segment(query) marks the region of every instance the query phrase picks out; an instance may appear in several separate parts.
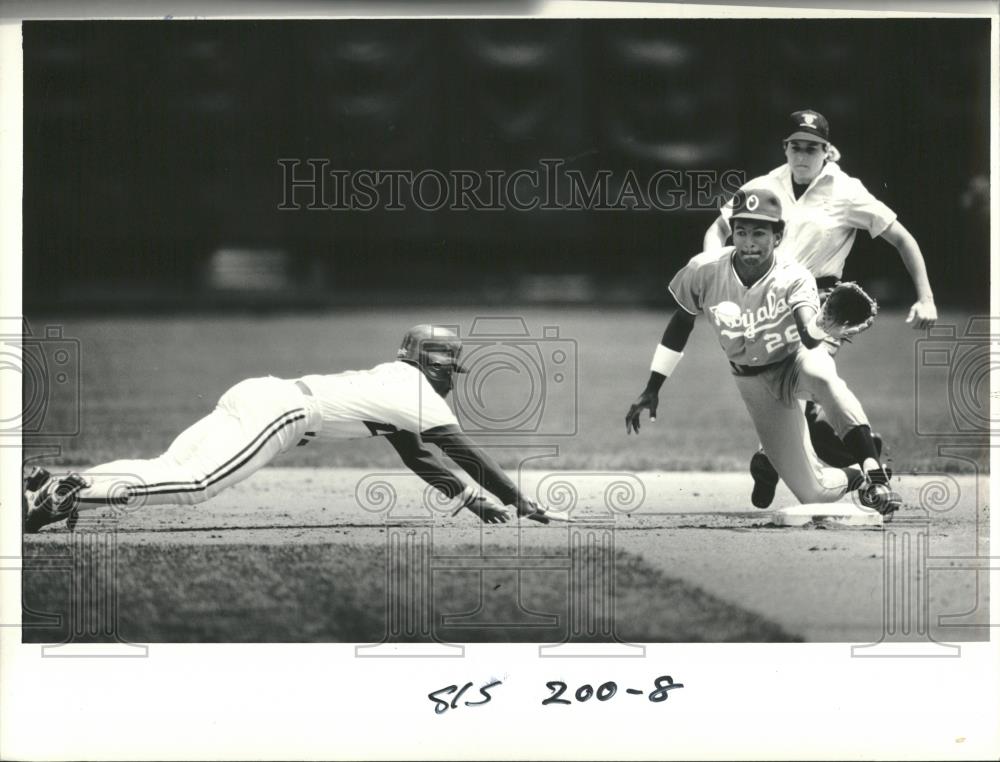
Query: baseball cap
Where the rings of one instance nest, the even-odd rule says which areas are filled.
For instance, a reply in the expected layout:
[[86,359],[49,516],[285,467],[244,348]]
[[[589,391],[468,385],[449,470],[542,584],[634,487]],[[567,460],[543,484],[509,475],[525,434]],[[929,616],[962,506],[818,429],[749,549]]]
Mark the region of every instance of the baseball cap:
[[771,191],[766,189],[747,189],[738,191],[733,200],[733,212],[730,219],[747,219],[762,220],[774,222],[782,222],[782,212],[781,203],[777,196]]
[[828,121],[822,114],[810,109],[793,112],[790,116],[792,131],[784,140],[799,140],[818,141],[826,143],[830,142]]

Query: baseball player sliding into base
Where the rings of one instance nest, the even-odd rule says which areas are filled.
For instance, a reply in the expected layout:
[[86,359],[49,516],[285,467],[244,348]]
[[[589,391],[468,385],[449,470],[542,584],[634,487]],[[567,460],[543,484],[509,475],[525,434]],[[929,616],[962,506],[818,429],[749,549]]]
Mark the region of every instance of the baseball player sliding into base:
[[[763,188],[738,191],[731,216],[734,245],[696,255],[671,281],[669,288],[677,306],[656,349],[647,386],[626,414],[626,431],[639,433],[641,410],[646,409],[655,421],[660,387],[678,365],[697,315],[703,313],[717,334],[759,438],[781,478],[801,503],[834,502],[849,491],[859,489],[862,504],[889,515],[900,507],[900,499],[888,490],[889,475],[879,462],[869,423],[859,401],[838,375],[832,356],[821,345],[834,329],[822,320],[815,278],[802,265],[774,255],[783,233],[781,203],[775,193]],[[856,466],[840,468],[826,466],[819,461],[811,445],[801,403],[810,399],[822,404],[839,435],[853,455]]]
[[[71,529],[80,510],[104,505],[124,506],[202,503],[256,472],[280,454],[314,441],[339,441],[384,436],[411,470],[454,502],[458,512],[466,508],[486,523],[504,523],[513,516],[504,506],[515,506],[516,515],[547,524],[553,517],[526,496],[493,459],[466,436],[444,399],[453,387],[453,374],[465,372],[460,363],[461,341],[452,330],[439,326],[417,325],[406,333],[395,362],[382,363],[369,370],[306,376],[292,381],[271,377],[246,379],[225,392],[212,412],[180,434],[162,456],[147,460],[119,460],[57,479],[37,466],[28,478],[25,493],[25,531],[35,533],[45,525],[67,519]],[[436,445],[481,486],[498,497],[502,506],[478,494],[426,447],[427,442]]]

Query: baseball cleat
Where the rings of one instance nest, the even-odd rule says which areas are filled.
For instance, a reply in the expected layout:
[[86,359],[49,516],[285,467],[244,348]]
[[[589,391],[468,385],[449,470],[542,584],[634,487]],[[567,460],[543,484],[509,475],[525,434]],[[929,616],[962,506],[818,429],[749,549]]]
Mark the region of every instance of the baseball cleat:
[[51,475],[49,471],[41,467],[34,466],[25,481],[24,490],[22,494],[22,523],[25,522],[30,511],[35,505],[39,493],[47,484],[51,480]]
[[766,508],[770,506],[774,498],[779,476],[765,453],[759,450],[752,457],[750,463],[750,472],[754,481],[754,485],[751,497],[751,503],[758,508]]
[[[81,490],[89,485],[87,481],[77,473],[71,473],[60,479],[54,481],[45,469],[34,469],[26,482],[25,501],[27,509],[24,519],[24,530],[28,533],[36,533],[45,525],[72,518],[75,526],[76,497]],[[38,471],[44,472],[44,476],[35,473]]]
[[902,501],[899,495],[895,493],[885,484],[873,483],[859,490],[859,501],[863,506],[877,510],[887,521],[891,515],[902,507]]
[[876,510],[888,521],[894,513],[902,507],[902,499],[898,494],[893,492],[888,484],[893,472],[887,466],[879,469],[872,469],[867,472],[867,482],[858,490],[859,502],[864,506]]

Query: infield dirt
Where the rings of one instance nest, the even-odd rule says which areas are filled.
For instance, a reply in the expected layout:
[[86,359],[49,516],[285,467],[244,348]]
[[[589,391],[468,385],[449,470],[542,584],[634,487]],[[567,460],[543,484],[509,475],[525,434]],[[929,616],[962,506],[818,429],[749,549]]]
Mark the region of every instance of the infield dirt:
[[[574,524],[542,526],[530,521],[485,528],[468,512],[455,517],[425,508],[421,481],[404,472],[382,474],[395,496],[375,504],[359,487],[371,486],[372,472],[360,469],[266,469],[205,505],[146,508],[115,519],[104,513],[103,530],[115,532],[121,637],[134,642],[183,641],[379,641],[390,628],[390,610],[402,598],[426,595],[433,634],[444,641],[560,641],[572,629],[573,562],[592,569],[595,639],[610,632],[624,641],[828,641],[870,643],[883,638],[884,544],[892,532],[854,529],[795,529],[774,527],[767,512],[748,507],[749,476],[711,473],[520,472],[527,489],[555,498],[566,485],[575,485],[577,496],[562,499]],[[986,639],[989,595],[975,575],[954,562],[985,546],[988,516],[974,476],[904,476],[893,483],[908,504],[897,520],[897,529],[927,513],[914,508],[919,495],[945,477],[954,499],[928,520],[931,634],[940,641]],[[58,525],[25,539],[25,611],[67,614],[71,574],[53,570],[51,561],[73,553],[69,533]],[[26,642],[59,642],[67,636],[67,619],[59,626],[25,628]],[[391,563],[389,546],[403,542],[427,542],[426,551]],[[608,487],[632,480],[639,492],[610,500],[622,511],[608,511]],[[781,487],[774,506],[790,504],[794,499]],[[598,567],[613,557],[613,575]],[[585,538],[601,538],[588,549]]]

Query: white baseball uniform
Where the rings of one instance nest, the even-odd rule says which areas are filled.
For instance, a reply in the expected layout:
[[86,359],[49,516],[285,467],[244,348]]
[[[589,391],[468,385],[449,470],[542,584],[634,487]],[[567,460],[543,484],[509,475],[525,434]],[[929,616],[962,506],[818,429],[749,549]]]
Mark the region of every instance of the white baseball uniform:
[[859,401],[838,376],[833,359],[824,348],[806,349],[801,343],[793,313],[795,308],[805,303],[819,309],[815,279],[802,265],[776,254],[771,269],[750,287],[743,284],[733,266],[735,247],[730,246],[696,255],[671,281],[669,289],[680,307],[692,315],[704,314],[717,334],[719,342],[731,364],[738,387],[760,439],[780,477],[801,502],[830,502],[839,499],[861,475],[859,470],[825,467],[812,449],[801,401],[811,399],[823,404],[838,434],[868,423]]
[[[797,200],[793,190],[791,170],[787,163],[744,184],[741,188],[765,188],[775,193],[780,199],[785,227],[781,248],[782,253],[802,264],[817,278],[832,277],[840,279],[858,229],[868,231],[872,238],[879,236],[896,220],[897,215],[868,191],[861,181],[848,175],[834,162],[827,162],[820,173]],[[732,199],[720,209],[728,235],[731,231]]]
[[283,452],[314,440],[349,440],[388,434],[402,430],[418,433],[440,426],[459,425],[454,415],[417,367],[398,361],[381,364],[369,370],[307,376],[295,381],[269,377],[244,380],[223,394],[214,410],[179,435],[164,454],[152,459],[119,460],[92,468],[81,475],[92,485],[80,491],[80,505],[109,504],[147,505],[201,503],[257,471]]

